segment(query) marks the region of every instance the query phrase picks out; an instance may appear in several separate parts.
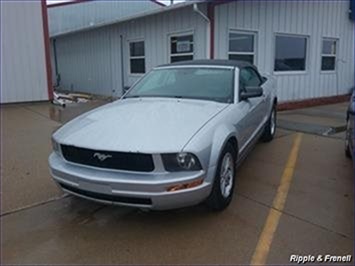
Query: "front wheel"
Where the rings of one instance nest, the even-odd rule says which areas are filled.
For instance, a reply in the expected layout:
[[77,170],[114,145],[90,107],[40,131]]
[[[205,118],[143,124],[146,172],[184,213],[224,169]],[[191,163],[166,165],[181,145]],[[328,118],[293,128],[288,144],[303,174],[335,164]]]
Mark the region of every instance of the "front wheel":
[[264,131],[261,138],[265,142],[270,142],[274,137],[276,130],[276,105],[274,105],[272,109],[271,113],[267,122],[265,126]]
[[223,150],[219,160],[213,186],[212,191],[206,202],[209,207],[214,210],[220,211],[226,208],[230,203],[232,199],[234,189],[235,181],[236,159],[236,152],[233,147],[229,142]]

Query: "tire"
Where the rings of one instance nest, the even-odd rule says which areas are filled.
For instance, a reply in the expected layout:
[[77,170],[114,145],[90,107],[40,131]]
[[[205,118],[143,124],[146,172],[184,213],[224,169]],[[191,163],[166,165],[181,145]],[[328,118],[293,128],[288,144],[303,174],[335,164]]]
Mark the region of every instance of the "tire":
[[350,119],[348,119],[347,122],[346,138],[345,141],[345,153],[346,157],[350,158],[351,160],[352,156],[350,148],[350,142],[349,138],[350,138],[349,134],[350,128]]
[[[236,155],[237,153],[231,143],[227,143],[220,156],[218,163],[213,185],[211,193],[206,201],[207,206],[211,209],[215,211],[221,211],[225,209],[230,203],[232,199],[235,185],[236,159]],[[229,170],[222,171],[222,169],[228,167]],[[225,173],[223,176],[223,172]]]
[[274,138],[276,130],[276,126],[277,116],[276,109],[276,105],[274,105],[271,112],[268,120],[265,126],[264,131],[261,138],[263,142],[270,142]]

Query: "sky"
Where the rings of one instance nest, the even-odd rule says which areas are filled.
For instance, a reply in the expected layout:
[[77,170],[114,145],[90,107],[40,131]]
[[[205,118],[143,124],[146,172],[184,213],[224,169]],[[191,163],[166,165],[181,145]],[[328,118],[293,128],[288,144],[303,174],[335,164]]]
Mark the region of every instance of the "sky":
[[[72,2],[69,0],[47,0],[47,4],[61,3],[64,2]],[[159,2],[161,2],[167,5],[168,4],[170,4],[170,0],[159,0]],[[186,0],[174,0],[174,3],[183,2]]]

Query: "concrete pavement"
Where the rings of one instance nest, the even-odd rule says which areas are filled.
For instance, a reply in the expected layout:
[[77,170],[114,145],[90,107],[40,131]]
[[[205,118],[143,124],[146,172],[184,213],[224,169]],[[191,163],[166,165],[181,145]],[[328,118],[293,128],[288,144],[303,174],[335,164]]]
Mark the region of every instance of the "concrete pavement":
[[49,177],[48,166],[48,157],[52,149],[51,144],[51,134],[64,123],[78,115],[104,103],[100,101],[95,101],[87,104],[74,104],[67,108],[63,108],[46,103],[23,104],[9,105],[1,106],[1,153],[2,189],[3,193],[2,198],[1,214],[5,213],[36,204],[59,197],[62,193],[54,184]]
[[[85,105],[64,109],[43,103],[36,105],[21,105],[1,107],[2,121],[2,211],[1,221],[2,231],[2,264],[84,264],[88,263],[101,264],[249,264],[251,260],[275,197],[296,135],[294,131],[279,128],[276,138],[270,143],[259,143],[238,170],[237,177],[236,195],[228,209],[221,213],[214,213],[201,206],[163,212],[145,212],[135,209],[98,204],[71,196],[64,197],[51,180],[47,168],[47,157],[50,151],[50,133],[60,125],[57,121],[64,121],[93,106]],[[285,205],[272,241],[266,262],[274,264],[287,264],[291,254],[308,255],[342,255],[353,254],[354,230],[354,173],[352,162],[344,157],[344,143],[340,137],[328,137],[307,133],[302,136],[298,158]],[[313,118],[302,119],[297,113],[298,122],[330,127],[342,125],[340,114],[345,112],[346,104],[317,108],[318,114],[309,109],[300,111]],[[295,115],[285,113],[279,113],[279,118],[288,121],[295,121]]]
[[288,111],[280,112],[278,119],[278,126],[284,129],[303,132],[307,133],[333,137],[341,139],[345,139],[345,131],[346,127],[345,116],[348,103],[339,103],[337,104],[327,105]]

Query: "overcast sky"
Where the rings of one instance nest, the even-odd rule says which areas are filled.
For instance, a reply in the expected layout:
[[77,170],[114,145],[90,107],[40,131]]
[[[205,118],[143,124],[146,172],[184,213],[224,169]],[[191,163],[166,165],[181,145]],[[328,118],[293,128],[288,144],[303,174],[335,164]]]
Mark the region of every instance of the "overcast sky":
[[[72,2],[69,0],[47,0],[47,3],[50,4],[58,3],[67,2]],[[159,0],[159,2],[163,2],[165,4],[170,4],[170,0]],[[174,0],[174,3],[183,2],[186,0]]]

